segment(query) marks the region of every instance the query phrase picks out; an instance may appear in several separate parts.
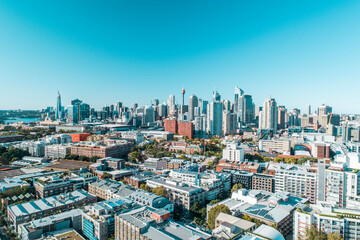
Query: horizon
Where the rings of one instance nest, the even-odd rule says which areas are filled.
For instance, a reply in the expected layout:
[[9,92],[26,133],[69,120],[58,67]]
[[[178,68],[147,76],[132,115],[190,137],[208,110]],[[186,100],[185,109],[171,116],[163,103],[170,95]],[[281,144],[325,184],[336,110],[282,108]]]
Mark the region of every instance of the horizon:
[[0,40],[0,109],[40,109],[56,105],[56,92],[60,90],[64,107],[77,98],[89,104],[96,109],[120,101],[129,106],[136,102],[140,106],[149,105],[153,98],[165,102],[170,94],[174,94],[179,104],[181,88],[186,88],[186,103],[192,93],[201,98],[210,100],[212,91],[218,90],[223,99],[234,100],[234,87],[238,86],[252,96],[257,107],[270,95],[288,109],[299,108],[303,113],[309,103],[315,109],[324,103],[332,107],[335,113],[352,114],[360,113],[360,106],[352,103],[360,101],[357,90],[360,86],[359,54],[360,29],[353,23],[360,22],[360,3],[355,1],[303,1],[299,3],[233,1],[225,5],[217,1],[181,2],[158,1],[150,3],[146,1],[99,3],[92,1],[69,2],[40,0],[32,3],[13,1],[0,4],[0,26],[3,30]]

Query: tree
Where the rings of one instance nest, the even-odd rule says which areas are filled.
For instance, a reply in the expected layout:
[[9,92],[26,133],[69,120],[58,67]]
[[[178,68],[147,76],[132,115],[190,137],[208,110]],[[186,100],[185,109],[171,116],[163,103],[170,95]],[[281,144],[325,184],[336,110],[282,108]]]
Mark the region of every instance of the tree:
[[220,199],[214,199],[210,201],[210,205],[214,205],[219,202],[220,202]]
[[137,163],[141,161],[142,161],[142,156],[140,152],[136,151],[129,153],[128,156],[130,161],[133,162],[137,162]]
[[231,191],[231,193],[232,193],[238,190],[243,188],[243,185],[240,183],[235,184],[232,188]]
[[244,219],[244,220],[252,222],[252,219],[249,215],[245,214],[241,217]]
[[167,194],[166,189],[162,186],[160,186],[155,188],[154,187],[153,192],[154,194],[164,197],[166,197]]
[[339,233],[337,232],[333,233],[331,233],[327,234],[327,240],[343,240],[343,239]]
[[210,160],[207,164],[208,167],[211,168],[214,166],[214,163],[211,161]]
[[144,184],[141,184],[139,188],[145,191],[150,192],[151,192],[151,188],[146,184],[142,183]]
[[105,171],[101,177],[103,179],[112,178],[112,175],[110,173],[106,172]]
[[325,240],[327,239],[325,234],[322,232],[318,231],[318,229],[313,226],[310,226],[312,227],[306,229],[305,239],[308,240]]
[[226,206],[222,204],[220,204],[210,209],[208,216],[207,225],[209,229],[209,230],[213,230],[215,227],[215,220],[219,213],[222,212],[229,214],[231,214],[231,213],[230,209]]
[[191,207],[190,210],[193,215],[198,215],[200,210],[201,210],[201,206],[202,207],[200,202],[199,201],[195,202]]

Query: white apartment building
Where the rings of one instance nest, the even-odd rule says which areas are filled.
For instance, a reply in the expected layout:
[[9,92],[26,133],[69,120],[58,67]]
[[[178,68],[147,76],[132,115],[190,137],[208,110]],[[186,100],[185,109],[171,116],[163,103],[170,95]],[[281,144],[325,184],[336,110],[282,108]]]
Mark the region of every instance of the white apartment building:
[[347,170],[335,168],[335,165],[331,165],[333,166],[326,170],[325,201],[330,204],[337,207],[356,208],[360,208],[360,202],[358,201],[360,192],[360,176],[359,178],[360,173],[356,170]]
[[324,203],[320,203],[315,205],[304,206],[296,211],[294,212],[293,225],[293,239],[305,239],[306,229],[312,226],[316,227],[320,231],[327,233],[334,233],[336,232],[340,234],[344,240],[356,239],[360,239],[360,211],[356,210],[340,208],[333,207],[331,204]]
[[244,149],[237,145],[239,144],[232,142],[234,143],[229,143],[227,144],[225,149],[223,149],[223,156],[222,154],[223,159],[227,159],[227,160],[236,162],[240,161],[244,161]]
[[317,173],[309,171],[309,167],[299,165],[283,164],[271,163],[267,169],[275,171],[275,193],[280,191],[284,192],[288,192],[294,195],[294,196],[308,198],[311,203],[316,203],[317,199]]

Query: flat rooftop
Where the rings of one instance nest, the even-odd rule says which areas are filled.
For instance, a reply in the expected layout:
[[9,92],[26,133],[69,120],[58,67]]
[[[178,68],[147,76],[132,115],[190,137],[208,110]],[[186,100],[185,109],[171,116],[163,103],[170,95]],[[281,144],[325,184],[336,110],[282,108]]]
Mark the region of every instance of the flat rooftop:
[[43,168],[48,169],[60,170],[69,171],[74,169],[87,167],[91,165],[92,164],[91,162],[87,162],[74,160],[60,160],[51,165],[50,165]]

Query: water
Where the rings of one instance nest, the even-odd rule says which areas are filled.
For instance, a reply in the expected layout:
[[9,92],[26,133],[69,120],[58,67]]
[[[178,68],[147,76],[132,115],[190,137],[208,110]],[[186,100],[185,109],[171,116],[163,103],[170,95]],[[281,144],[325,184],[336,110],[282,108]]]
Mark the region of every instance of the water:
[[17,118],[15,119],[9,119],[5,120],[5,124],[6,123],[22,122],[27,123],[40,121],[40,118]]

